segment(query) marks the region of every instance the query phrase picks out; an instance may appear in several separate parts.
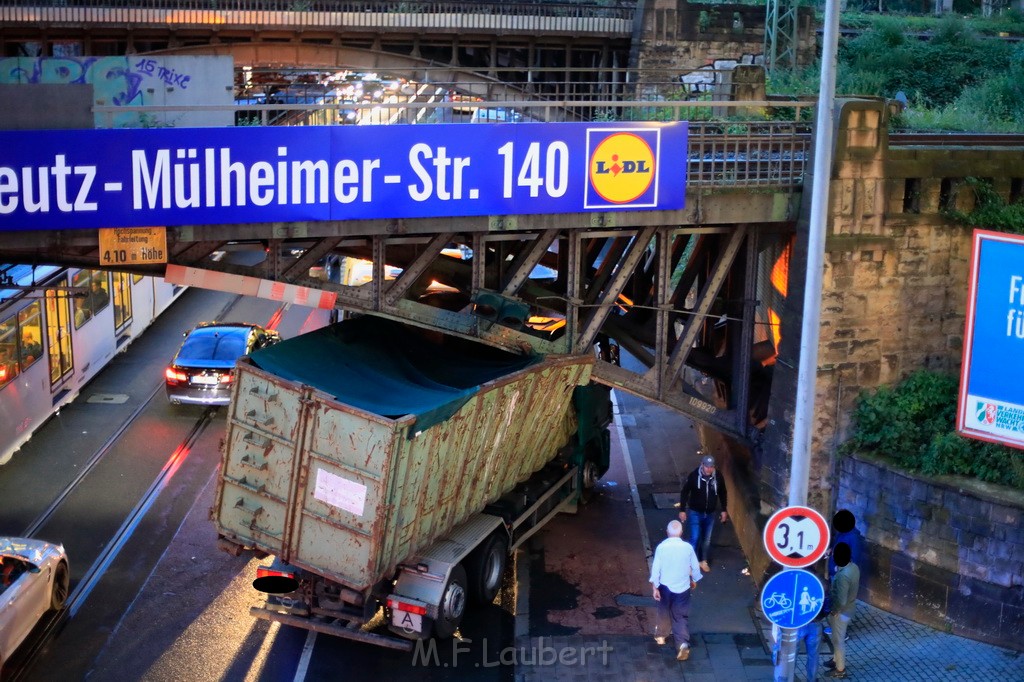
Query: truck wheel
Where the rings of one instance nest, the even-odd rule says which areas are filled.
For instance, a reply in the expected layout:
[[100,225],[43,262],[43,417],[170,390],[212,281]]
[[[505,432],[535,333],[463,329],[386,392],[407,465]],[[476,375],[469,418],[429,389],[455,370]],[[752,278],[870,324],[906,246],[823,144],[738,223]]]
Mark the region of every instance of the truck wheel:
[[458,564],[452,569],[440,603],[438,607],[438,616],[434,623],[434,633],[436,637],[443,639],[451,637],[458,628],[465,610],[467,593],[466,592],[466,572],[462,565]]
[[488,604],[493,602],[500,589],[508,558],[507,539],[496,533],[491,535],[469,555],[466,564],[469,580],[470,597],[476,604]]
[[580,491],[580,501],[585,504],[591,501],[593,497],[597,483],[600,477],[598,473],[597,465],[591,460],[587,460],[584,464],[581,472]]

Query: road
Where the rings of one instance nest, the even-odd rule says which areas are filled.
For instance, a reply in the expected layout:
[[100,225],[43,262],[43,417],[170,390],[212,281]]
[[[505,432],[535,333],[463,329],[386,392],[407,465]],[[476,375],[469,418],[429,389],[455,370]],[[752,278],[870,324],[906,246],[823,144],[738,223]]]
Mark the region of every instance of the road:
[[[280,311],[274,302],[191,289],[84,389],[78,399],[48,422],[0,473],[0,534],[34,536],[65,544],[72,569],[72,599],[59,629],[51,635],[42,624],[5,667],[6,675],[25,681],[78,680],[329,680],[342,668],[351,680],[391,679],[415,669],[420,680],[512,679],[509,666],[452,666],[452,651],[401,653],[322,636],[252,618],[247,610],[261,600],[251,585],[259,561],[249,556],[233,557],[219,550],[208,510],[212,505],[226,410],[170,405],[163,394],[163,370],[186,330],[199,321],[213,319],[264,323],[279,315],[278,329],[286,339],[327,323],[327,312],[292,306]],[[494,662],[513,637],[514,585],[510,582],[496,604],[467,614],[462,629],[474,636],[459,643],[454,661]]]
[[[162,392],[162,372],[186,330],[202,319],[241,320],[262,323],[279,316],[278,329],[286,339],[327,323],[327,313],[295,306],[280,310],[274,302],[191,289],[84,389],[78,399],[44,426],[7,466],[0,468],[0,534],[31,534],[66,544],[72,568],[72,597],[66,619],[55,635],[37,627],[37,646],[24,645],[6,669],[18,680],[45,682],[53,680],[325,681],[338,679],[375,681],[403,678],[413,672],[418,680],[511,681],[516,676],[515,651],[525,635],[539,637],[578,634],[643,633],[648,627],[645,602],[637,601],[646,582],[646,548],[635,542],[636,518],[622,459],[617,457],[596,498],[575,516],[560,515],[518,554],[495,604],[469,610],[455,639],[403,653],[321,635],[252,618],[247,611],[262,600],[250,586],[260,561],[249,555],[234,557],[219,550],[210,518],[226,410],[169,405]],[[616,548],[597,563],[587,555],[612,537]],[[640,401],[628,400],[638,415],[646,413]],[[38,520],[57,498],[62,498],[40,524]],[[650,445],[662,449],[666,441],[660,437]]]

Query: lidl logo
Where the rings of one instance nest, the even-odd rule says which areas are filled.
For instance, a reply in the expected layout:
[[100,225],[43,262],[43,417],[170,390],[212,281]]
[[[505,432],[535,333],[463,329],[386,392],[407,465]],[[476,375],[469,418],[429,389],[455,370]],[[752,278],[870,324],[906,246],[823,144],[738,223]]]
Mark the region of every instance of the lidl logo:
[[594,130],[588,131],[588,171],[589,181],[586,208],[594,208],[628,205],[638,207],[657,205],[656,190],[659,130]]

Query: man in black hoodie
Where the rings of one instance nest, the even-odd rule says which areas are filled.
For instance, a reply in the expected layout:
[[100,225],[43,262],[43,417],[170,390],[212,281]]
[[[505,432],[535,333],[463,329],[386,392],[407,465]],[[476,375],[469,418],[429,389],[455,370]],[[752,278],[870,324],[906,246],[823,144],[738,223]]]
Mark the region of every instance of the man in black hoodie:
[[708,561],[712,532],[715,521],[715,515],[720,506],[720,520],[724,523],[727,518],[727,492],[724,480],[718,477],[714,457],[710,455],[704,455],[699,466],[688,476],[681,491],[679,519],[689,527],[690,543],[696,551],[701,570],[705,572],[711,571]]

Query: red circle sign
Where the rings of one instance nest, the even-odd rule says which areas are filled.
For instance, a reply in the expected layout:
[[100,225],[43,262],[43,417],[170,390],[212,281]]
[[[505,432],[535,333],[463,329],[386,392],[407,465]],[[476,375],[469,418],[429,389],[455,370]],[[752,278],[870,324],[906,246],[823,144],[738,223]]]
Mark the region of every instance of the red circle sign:
[[776,562],[787,568],[803,568],[811,565],[823,557],[828,549],[830,538],[829,527],[820,513],[808,507],[800,506],[792,506],[781,509],[771,516],[764,530],[763,538],[765,547],[770,557]]

